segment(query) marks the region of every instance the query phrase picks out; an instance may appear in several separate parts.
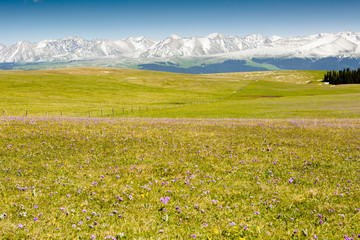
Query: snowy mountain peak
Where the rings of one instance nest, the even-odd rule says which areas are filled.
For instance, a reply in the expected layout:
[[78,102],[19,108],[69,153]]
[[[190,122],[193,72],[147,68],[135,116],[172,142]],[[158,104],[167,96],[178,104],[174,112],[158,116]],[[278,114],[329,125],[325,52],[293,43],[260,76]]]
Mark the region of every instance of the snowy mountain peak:
[[272,36],[268,38],[270,39],[269,40],[273,42],[277,41],[284,38],[280,37],[281,36]]
[[128,37],[125,39],[123,40],[137,41],[142,41],[148,39],[144,36],[139,36],[141,37]]
[[210,34],[206,37],[210,39],[221,38],[226,38],[226,36],[218,32]]
[[253,35],[248,35],[244,37],[245,40],[250,41],[263,41],[265,39],[262,35],[258,34],[251,34]]
[[183,38],[182,37],[176,34],[171,34],[170,38],[179,40]]
[[149,40],[144,36],[139,36],[141,37],[136,37],[135,39],[136,41],[140,41]]
[[19,46],[30,45],[31,43],[27,41],[22,40],[22,41],[17,42],[15,45]]
[[26,41],[22,41],[10,46],[0,45],[0,62],[43,62],[81,60],[93,60],[106,57],[129,58],[137,59],[154,58],[189,57],[207,57],[227,59],[243,59],[268,57],[277,58],[281,57],[294,58],[318,58],[338,56],[360,57],[360,33],[349,32],[334,33],[323,33],[296,37],[282,38],[278,36],[266,37],[258,34],[250,35],[243,37],[231,36],[227,36],[220,33],[212,33],[205,37],[198,37],[182,38],[181,36],[174,34],[167,38],[159,41],[155,41],[144,36],[138,37],[131,37],[121,40],[86,40],[80,37],[76,37],[70,36],[62,39],[50,40],[46,40],[36,43],[31,43]]
[[70,36],[66,37],[62,40],[74,40],[79,41],[83,40],[83,38],[79,36]]

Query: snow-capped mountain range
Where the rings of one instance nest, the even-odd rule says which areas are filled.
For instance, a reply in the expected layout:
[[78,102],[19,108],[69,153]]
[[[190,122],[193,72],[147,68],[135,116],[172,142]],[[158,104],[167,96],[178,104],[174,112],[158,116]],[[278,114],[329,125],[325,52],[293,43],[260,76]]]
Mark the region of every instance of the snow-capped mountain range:
[[226,36],[220,33],[211,34],[205,37],[194,37],[184,38],[177,35],[172,35],[165,39],[159,41],[155,41],[145,37],[131,37],[121,40],[86,40],[80,37],[68,37],[63,39],[53,40],[46,40],[36,43],[22,41],[10,46],[0,44],[0,62],[26,63],[27,62],[63,62],[77,60],[94,60],[104,58],[125,58],[140,59],[182,57],[216,57],[226,59],[241,59],[277,57],[286,58],[314,58],[337,57],[360,57],[360,33],[348,32],[342,32],[340,33],[324,33],[313,35],[284,38],[276,36],[269,37],[265,37],[261,35],[251,35],[244,37],[230,36]]

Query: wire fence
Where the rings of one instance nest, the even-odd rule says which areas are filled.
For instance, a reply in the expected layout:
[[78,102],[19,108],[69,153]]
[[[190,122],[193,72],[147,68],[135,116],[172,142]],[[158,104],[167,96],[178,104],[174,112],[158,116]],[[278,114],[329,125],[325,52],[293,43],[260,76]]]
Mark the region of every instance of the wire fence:
[[6,109],[2,109],[1,116],[11,116],[34,117],[113,117],[145,115],[150,114],[155,114],[160,112],[169,111],[173,111],[176,109],[196,107],[196,106],[201,105],[214,103],[224,98],[219,99],[205,100],[186,103],[182,103],[157,105],[130,105],[118,106],[110,108],[93,108],[83,109],[75,107],[72,109],[64,109],[62,110],[51,108],[45,111],[36,109],[29,108],[21,110],[17,108]]

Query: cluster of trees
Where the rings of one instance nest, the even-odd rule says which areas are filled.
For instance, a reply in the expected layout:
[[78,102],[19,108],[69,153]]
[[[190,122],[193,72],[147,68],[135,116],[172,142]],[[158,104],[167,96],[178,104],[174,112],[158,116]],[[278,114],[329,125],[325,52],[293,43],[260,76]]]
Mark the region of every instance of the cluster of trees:
[[348,68],[341,71],[329,71],[325,74],[323,82],[327,82],[330,84],[335,84],[333,85],[342,84],[351,84],[360,83],[360,68],[357,70],[351,70]]

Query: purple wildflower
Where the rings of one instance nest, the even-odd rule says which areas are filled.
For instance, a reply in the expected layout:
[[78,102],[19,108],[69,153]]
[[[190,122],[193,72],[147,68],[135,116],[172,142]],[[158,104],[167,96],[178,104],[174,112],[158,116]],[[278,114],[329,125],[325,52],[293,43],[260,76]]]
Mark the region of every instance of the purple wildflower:
[[163,198],[162,196],[160,199],[163,203],[164,204],[166,205],[170,199],[170,197],[166,196],[168,197]]

